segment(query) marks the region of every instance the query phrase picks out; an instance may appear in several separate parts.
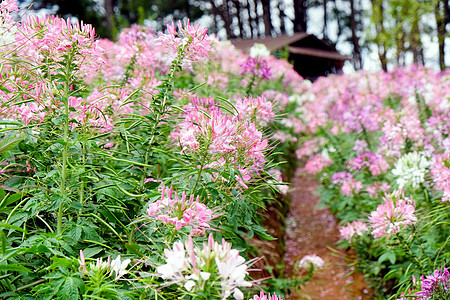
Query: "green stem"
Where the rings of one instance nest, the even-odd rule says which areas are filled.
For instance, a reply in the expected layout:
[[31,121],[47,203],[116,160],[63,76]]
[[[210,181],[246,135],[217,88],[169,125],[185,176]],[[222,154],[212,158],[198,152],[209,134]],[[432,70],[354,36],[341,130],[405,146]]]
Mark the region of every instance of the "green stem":
[[197,187],[200,180],[201,175],[203,170],[203,165],[201,165],[198,171],[197,176],[197,177],[194,187],[192,188],[191,195],[193,195],[195,191],[196,187]]
[[[79,201],[81,206],[85,205],[84,204],[84,195],[85,183],[83,179],[81,179],[81,183],[79,193]],[[83,175],[84,173],[84,169],[86,162],[86,146],[85,141],[83,141],[81,147],[82,145],[82,157]]]
[[70,55],[66,65],[65,76],[66,76],[66,80],[64,88],[64,112],[65,116],[64,125],[64,142],[62,154],[62,163],[61,180],[60,191],[62,199],[58,209],[57,220],[57,233],[59,236],[62,232],[62,222],[64,205],[66,200],[66,182],[67,176],[68,154],[69,130],[69,105],[68,101],[69,95],[69,88],[71,81],[71,75],[70,66],[71,68],[72,55]]
[[424,267],[421,259],[417,255],[413,253],[409,246],[409,245],[401,236],[397,231],[396,236],[404,248],[406,248],[406,249],[410,255],[410,256],[419,266],[422,272],[424,272],[426,271]]
[[423,185],[422,183],[422,186],[426,202],[431,205],[431,200],[430,202],[428,191]]

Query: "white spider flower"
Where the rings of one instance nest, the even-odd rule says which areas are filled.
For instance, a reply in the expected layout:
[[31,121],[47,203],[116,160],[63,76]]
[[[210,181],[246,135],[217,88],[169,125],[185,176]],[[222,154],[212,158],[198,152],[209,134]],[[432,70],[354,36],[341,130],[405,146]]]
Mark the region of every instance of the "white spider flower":
[[414,189],[418,188],[424,181],[425,176],[430,166],[430,163],[425,156],[423,156],[416,152],[411,152],[401,157],[397,162],[392,172],[397,178],[396,181],[400,190],[404,187],[411,187]]

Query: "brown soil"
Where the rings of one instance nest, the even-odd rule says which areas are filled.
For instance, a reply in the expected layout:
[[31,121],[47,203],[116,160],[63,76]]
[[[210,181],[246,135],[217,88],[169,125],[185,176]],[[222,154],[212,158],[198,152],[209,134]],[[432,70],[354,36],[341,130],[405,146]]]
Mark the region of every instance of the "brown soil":
[[335,219],[328,209],[317,210],[318,198],[315,194],[319,184],[314,180],[298,171],[292,181],[290,192],[291,200],[289,212],[286,219],[286,233],[284,261],[285,265],[285,276],[289,277],[304,274],[304,270],[299,270],[295,266],[304,255],[315,254],[319,256],[326,262],[322,270],[316,270],[311,280],[298,291],[286,299],[315,299],[319,300],[362,299],[372,299],[371,292],[367,287],[368,285],[361,274],[355,272],[349,267],[347,262],[349,255],[342,250],[331,251],[328,247],[335,249],[339,238],[339,230]]

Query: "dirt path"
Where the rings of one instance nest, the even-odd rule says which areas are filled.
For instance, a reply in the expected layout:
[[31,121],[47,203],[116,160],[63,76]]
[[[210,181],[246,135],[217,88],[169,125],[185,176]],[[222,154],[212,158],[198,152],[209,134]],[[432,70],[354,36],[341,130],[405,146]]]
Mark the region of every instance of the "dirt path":
[[314,194],[319,184],[313,179],[298,172],[292,180],[291,191],[291,201],[290,210],[286,219],[286,250],[284,258],[286,276],[290,276],[299,271],[294,269],[294,265],[304,256],[310,254],[315,254],[321,257],[325,262],[324,268],[315,272],[311,281],[307,282],[305,287],[296,295],[292,295],[289,299],[315,299],[322,300],[361,299],[371,299],[366,282],[361,274],[355,273],[347,276],[351,271],[345,261],[344,256],[346,255],[344,251],[340,251],[341,255],[337,255],[327,248],[327,246],[335,248],[339,237],[339,231],[334,216],[330,215],[329,209],[315,210],[319,198]]

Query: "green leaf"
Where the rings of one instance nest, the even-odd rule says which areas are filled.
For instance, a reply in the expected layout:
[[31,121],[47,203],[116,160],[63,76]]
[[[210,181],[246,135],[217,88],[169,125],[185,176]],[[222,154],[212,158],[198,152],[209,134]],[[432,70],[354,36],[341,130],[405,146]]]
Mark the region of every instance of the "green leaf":
[[7,265],[0,265],[0,270],[3,271],[5,270],[8,271],[27,272],[33,272],[33,271],[21,265],[15,264],[9,264]]
[[6,247],[7,243],[6,236],[3,230],[0,230],[0,245],[1,255],[4,255],[6,252]]
[[64,282],[59,290],[58,295],[61,299],[74,300],[78,300],[79,298],[79,288],[82,284],[82,280],[79,278],[71,277],[66,277],[64,281]]
[[26,233],[26,231],[20,227],[14,225],[2,223],[0,223],[0,227],[11,229]]
[[102,251],[103,251],[103,248],[101,247],[94,247],[90,248],[87,248],[83,250],[83,255],[84,253],[85,258],[90,258],[96,255]]
[[24,134],[20,134],[18,135],[12,135],[4,137],[1,141],[0,139],[0,154],[3,154],[8,152],[18,145],[19,143],[25,139],[25,135]]
[[396,260],[396,257],[394,252],[393,251],[389,251],[384,253],[379,257],[378,262],[379,263],[381,263],[387,260],[389,260],[391,264],[394,264]]

